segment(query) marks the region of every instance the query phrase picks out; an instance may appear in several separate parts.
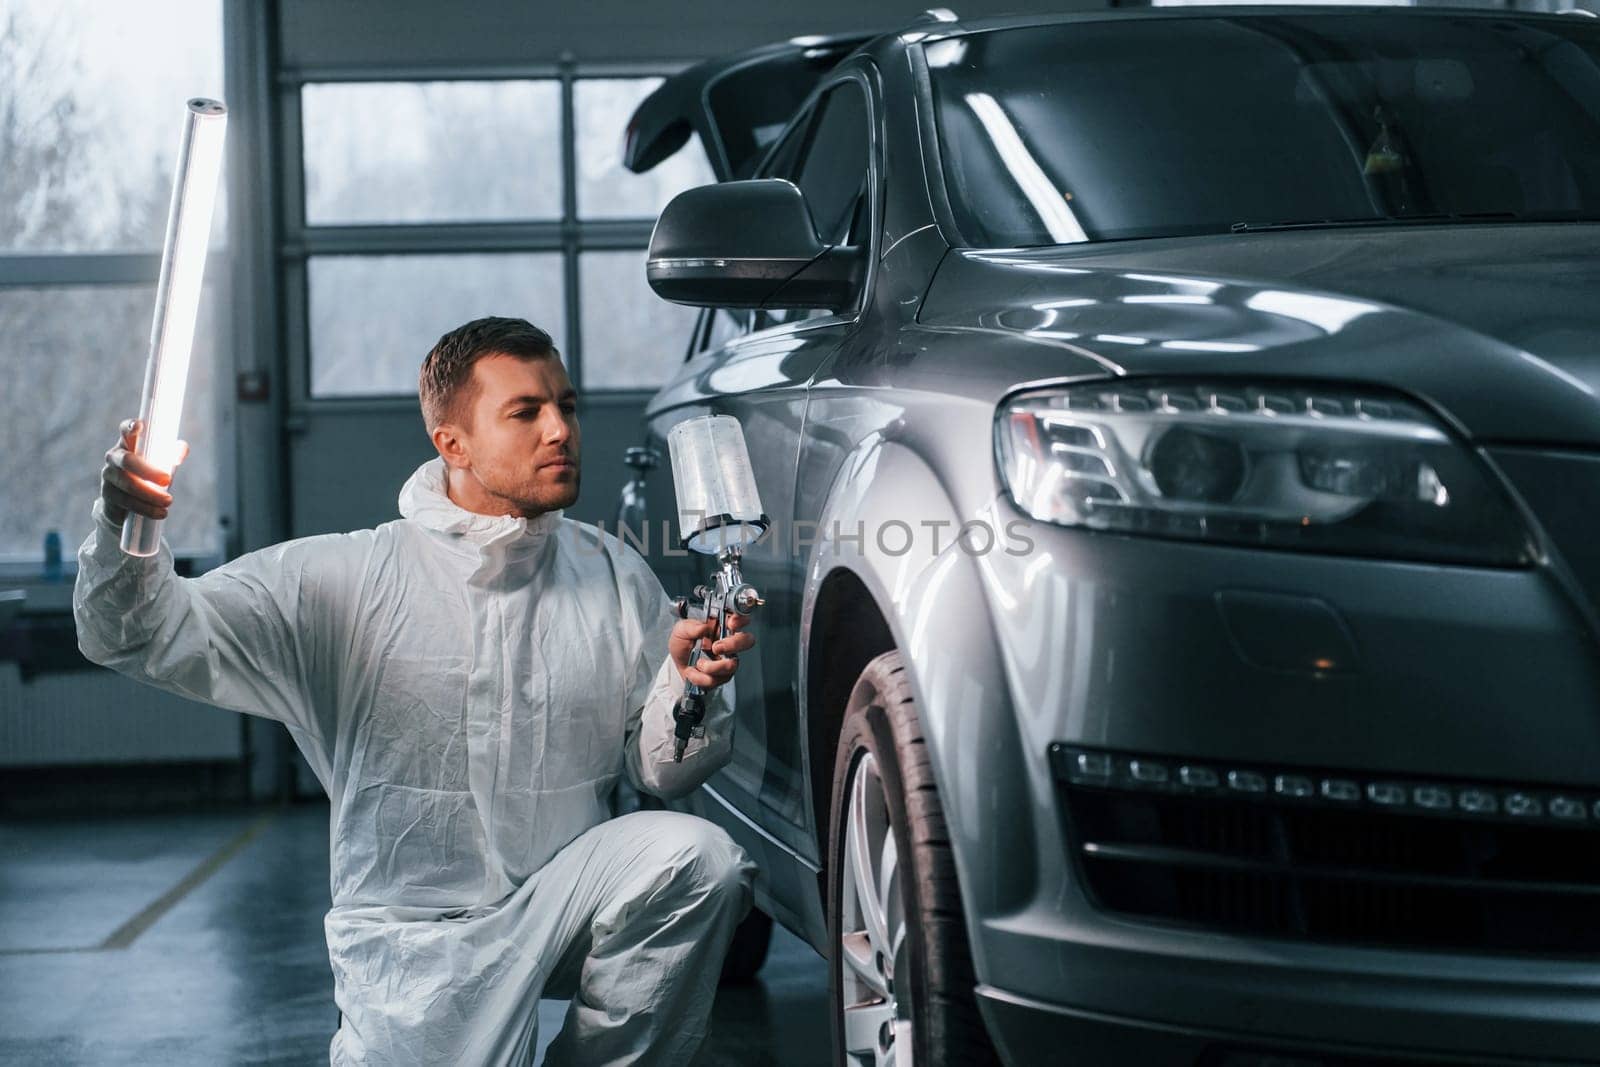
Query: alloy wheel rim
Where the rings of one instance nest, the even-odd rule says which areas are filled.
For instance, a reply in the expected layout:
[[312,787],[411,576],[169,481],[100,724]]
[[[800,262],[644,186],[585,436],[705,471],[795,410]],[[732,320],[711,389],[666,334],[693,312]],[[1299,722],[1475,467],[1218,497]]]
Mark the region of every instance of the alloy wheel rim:
[[854,1067],[913,1067],[913,1055],[908,980],[909,954],[904,947],[907,929],[901,889],[902,872],[882,782],[873,754],[863,752],[848,783],[838,945],[841,974],[841,1008],[846,1062]]

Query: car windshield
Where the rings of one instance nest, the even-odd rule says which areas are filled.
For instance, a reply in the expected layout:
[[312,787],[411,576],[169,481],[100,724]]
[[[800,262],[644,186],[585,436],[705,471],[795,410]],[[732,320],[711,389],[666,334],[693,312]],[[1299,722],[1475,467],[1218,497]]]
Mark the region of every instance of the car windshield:
[[928,43],[925,51],[935,103],[946,192],[965,243],[997,247],[1244,231],[1278,226],[1600,217],[1600,27],[1589,20],[1366,11],[1093,21],[987,31]]

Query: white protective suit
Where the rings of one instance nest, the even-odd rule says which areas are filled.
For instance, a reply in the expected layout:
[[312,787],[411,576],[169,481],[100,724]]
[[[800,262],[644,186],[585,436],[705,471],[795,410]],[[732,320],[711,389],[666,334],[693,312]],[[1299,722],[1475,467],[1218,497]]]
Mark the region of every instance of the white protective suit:
[[638,789],[669,798],[689,792],[729,758],[733,725],[731,682],[711,691],[703,738],[692,739],[681,763],[672,762],[672,705],[684,686],[665,644],[676,617],[658,580],[634,550],[555,511],[530,519],[472,514],[448,500],[442,459],[419,467],[399,496],[402,518],[369,530],[299,539],[246,555],[193,580],[175,577],[168,547],[147,560],[124,555],[98,501],[94,531],[81,548],[74,603],[80,646],[89,659],[179,695],[283,722],[331,798],[331,908],[325,926],[342,1024],[330,1046],[333,1063],[524,1064],[533,1059],[540,992],[574,997],[546,1063],[681,1063],[701,1043],[726,942],[749,904],[754,865],[721,829],[686,814],[650,810],[608,820],[607,795],[623,771]]

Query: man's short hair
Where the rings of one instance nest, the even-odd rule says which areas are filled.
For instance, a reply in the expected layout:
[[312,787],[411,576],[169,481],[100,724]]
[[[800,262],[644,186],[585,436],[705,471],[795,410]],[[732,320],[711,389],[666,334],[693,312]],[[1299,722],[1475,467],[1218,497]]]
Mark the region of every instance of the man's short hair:
[[428,433],[444,422],[470,423],[469,415],[476,390],[472,374],[473,364],[489,355],[506,355],[521,359],[560,358],[549,333],[520,318],[490,316],[473,320],[444,334],[424,359],[419,376],[419,400]]

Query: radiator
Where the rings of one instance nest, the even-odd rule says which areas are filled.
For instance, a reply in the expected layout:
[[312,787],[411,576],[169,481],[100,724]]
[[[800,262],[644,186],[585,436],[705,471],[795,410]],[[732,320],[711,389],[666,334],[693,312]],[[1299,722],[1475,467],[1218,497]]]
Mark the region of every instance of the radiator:
[[134,682],[105,669],[41,675],[24,684],[14,663],[0,663],[0,768],[49,765],[238,759],[242,754],[241,715],[198,704]]

